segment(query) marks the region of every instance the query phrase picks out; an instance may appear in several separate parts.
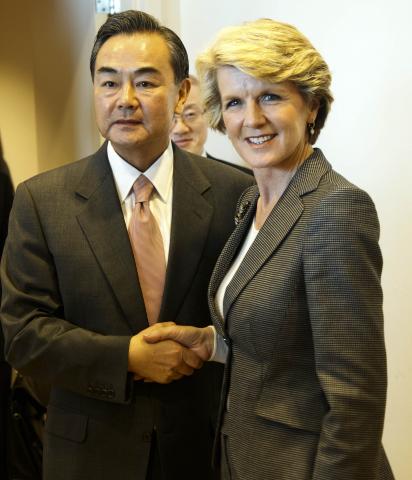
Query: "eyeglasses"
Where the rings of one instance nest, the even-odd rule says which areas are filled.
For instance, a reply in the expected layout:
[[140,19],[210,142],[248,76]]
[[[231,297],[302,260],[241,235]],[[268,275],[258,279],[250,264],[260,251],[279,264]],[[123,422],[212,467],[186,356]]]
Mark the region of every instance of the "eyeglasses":
[[197,121],[203,116],[203,112],[199,110],[187,110],[189,111],[185,111],[181,114],[175,114],[173,118],[173,125],[176,125],[179,120],[188,125],[194,124]]

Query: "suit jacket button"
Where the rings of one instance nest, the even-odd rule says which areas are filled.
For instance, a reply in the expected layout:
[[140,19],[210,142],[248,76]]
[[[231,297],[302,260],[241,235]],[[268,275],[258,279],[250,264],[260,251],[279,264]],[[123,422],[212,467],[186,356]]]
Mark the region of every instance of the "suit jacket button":
[[223,339],[226,344],[226,345],[230,347],[231,346],[231,342],[230,338],[229,338],[225,336],[224,338],[223,336]]

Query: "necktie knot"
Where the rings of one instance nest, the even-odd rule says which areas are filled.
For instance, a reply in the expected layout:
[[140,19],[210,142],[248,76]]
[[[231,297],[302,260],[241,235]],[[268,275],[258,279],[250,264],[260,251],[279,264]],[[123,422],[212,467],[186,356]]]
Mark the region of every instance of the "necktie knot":
[[135,196],[135,203],[139,203],[146,202],[149,200],[154,188],[153,184],[152,184],[148,178],[143,175],[140,175],[133,185],[133,189]]

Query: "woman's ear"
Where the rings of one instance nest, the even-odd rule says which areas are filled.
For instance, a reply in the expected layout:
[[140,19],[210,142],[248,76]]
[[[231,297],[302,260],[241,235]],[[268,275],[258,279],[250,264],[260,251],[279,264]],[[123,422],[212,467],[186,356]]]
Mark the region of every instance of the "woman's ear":
[[308,124],[315,124],[320,104],[319,105],[319,101],[316,97],[310,101],[309,106],[309,111],[307,121]]

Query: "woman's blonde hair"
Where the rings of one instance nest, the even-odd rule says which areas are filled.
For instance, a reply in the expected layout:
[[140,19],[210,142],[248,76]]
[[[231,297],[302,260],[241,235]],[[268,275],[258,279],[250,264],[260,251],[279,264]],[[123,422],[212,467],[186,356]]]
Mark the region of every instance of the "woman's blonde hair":
[[202,87],[204,104],[211,128],[224,133],[226,128],[223,123],[221,101],[217,81],[217,70],[223,66],[232,66],[253,77],[273,83],[277,83],[289,81],[295,85],[307,103],[317,102],[319,108],[313,129],[314,133],[309,133],[309,143],[315,143],[328,115],[333,98],[330,90],[331,76],[328,66],[319,53],[306,38],[296,28],[291,25],[268,19],[260,19],[235,26],[226,28],[221,31],[207,50],[198,56],[196,65]]

